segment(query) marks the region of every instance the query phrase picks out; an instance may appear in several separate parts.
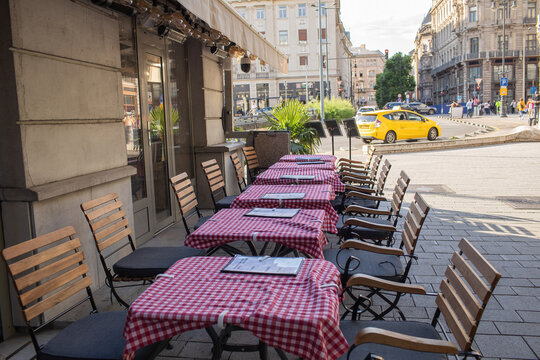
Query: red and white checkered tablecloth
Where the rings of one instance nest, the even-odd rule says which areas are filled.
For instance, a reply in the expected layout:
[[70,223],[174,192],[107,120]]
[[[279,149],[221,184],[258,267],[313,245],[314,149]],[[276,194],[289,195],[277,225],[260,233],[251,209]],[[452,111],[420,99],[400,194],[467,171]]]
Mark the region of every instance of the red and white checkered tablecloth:
[[282,162],[280,161],[276,163],[269,167],[269,169],[307,169],[330,170],[334,170],[334,166],[332,163],[328,162],[320,163],[316,163],[300,165],[295,162]]
[[160,277],[136,299],[129,309],[123,333],[126,342],[123,356],[125,360],[132,360],[136,350],[150,344],[167,339],[186,331],[203,328],[218,324],[221,315],[223,324],[237,325],[251,332],[269,346],[276,347],[305,359],[320,360],[335,359],[347,351],[348,345],[339,328],[339,294],[340,288],[339,273],[335,266],[325,260],[305,259],[297,276],[282,276],[224,273],[219,271],[232,259],[221,257],[193,257],[180,260],[167,270],[166,275],[171,277]]
[[[306,185],[313,184],[330,184],[335,192],[345,192],[345,184],[341,182],[339,176],[336,172],[332,171],[312,169],[308,169],[304,170],[300,169],[269,169],[258,175],[252,185],[280,185],[295,184],[299,185],[302,184]],[[313,180],[282,178],[282,175],[312,175],[316,177]]]
[[201,249],[208,249],[236,241],[256,241],[273,242],[305,253],[315,258],[324,259],[322,250],[327,243],[327,239],[323,232],[322,227],[326,214],[324,210],[311,210],[301,209],[293,218],[273,218],[242,216],[251,209],[229,209],[221,210],[186,238],[184,245]]
[[284,162],[310,161],[323,161],[332,163],[334,166],[337,159],[337,157],[333,155],[296,155],[288,154],[290,155],[285,155],[281,157],[279,161]]
[[[323,185],[252,185],[236,198],[230,208],[253,208],[257,207],[270,208],[291,208],[314,209],[320,209],[325,211],[326,215],[323,223],[322,230],[334,233],[337,233],[336,225],[338,220],[338,215],[330,202],[336,197],[330,185],[325,184]],[[306,195],[301,199],[265,199],[263,196],[270,193],[303,193]]]

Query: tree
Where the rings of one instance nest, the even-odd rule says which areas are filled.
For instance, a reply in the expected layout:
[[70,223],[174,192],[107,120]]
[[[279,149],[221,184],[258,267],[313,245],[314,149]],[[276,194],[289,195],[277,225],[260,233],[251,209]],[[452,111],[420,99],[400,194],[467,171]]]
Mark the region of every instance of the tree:
[[412,67],[411,62],[411,57],[398,52],[389,59],[385,64],[384,71],[377,75],[375,88],[376,92],[376,102],[381,109],[387,102],[397,101],[398,97],[398,94],[402,94],[402,98],[404,99],[407,92],[415,90],[415,82],[414,78],[411,74]]

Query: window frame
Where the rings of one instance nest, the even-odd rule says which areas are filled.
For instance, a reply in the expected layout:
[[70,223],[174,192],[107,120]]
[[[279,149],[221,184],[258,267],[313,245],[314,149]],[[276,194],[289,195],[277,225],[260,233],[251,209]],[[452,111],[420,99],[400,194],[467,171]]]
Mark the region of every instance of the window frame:
[[259,20],[264,20],[265,18],[265,7],[256,7],[256,19]]
[[476,5],[474,6],[470,6],[469,9],[469,22],[478,22],[478,9]]
[[[308,55],[299,55],[299,65],[302,66],[308,66],[309,64]],[[303,61],[304,59],[304,63],[302,63]]]
[[307,15],[307,8],[306,4],[298,4],[297,7],[298,11],[297,13],[298,17],[306,17]]
[[[281,46],[288,45],[288,30],[279,30],[278,33],[278,44]],[[283,43],[282,39],[282,35],[286,36],[285,37],[285,41]]]
[[[307,28],[303,29],[298,29],[298,42],[301,43],[306,43],[308,38]],[[300,36],[303,35],[305,36]],[[305,39],[302,39],[303,38]]]
[[283,19],[287,18],[287,6],[278,6],[278,18]]

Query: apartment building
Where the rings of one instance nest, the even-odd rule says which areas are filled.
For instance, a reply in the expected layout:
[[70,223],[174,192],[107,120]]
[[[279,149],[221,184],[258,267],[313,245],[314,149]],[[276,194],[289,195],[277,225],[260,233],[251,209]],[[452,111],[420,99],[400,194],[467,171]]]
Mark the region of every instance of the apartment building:
[[413,75],[415,79],[416,85],[415,91],[412,97],[416,100],[431,105],[433,102],[433,80],[431,75],[433,54],[432,49],[432,37],[431,16],[429,11],[423,20],[423,21],[416,35],[414,44],[415,46],[411,56],[412,62]]
[[372,50],[366,49],[366,45],[362,44],[361,46],[352,48],[353,57],[352,62],[353,73],[352,73],[354,97],[358,106],[372,105],[376,105],[375,91],[376,75],[383,72],[384,69],[385,59],[382,52],[378,50]]
[[[538,12],[537,0],[506,1],[476,0],[433,0],[431,12],[432,34],[433,68],[431,72],[433,79],[433,98],[436,103],[449,102],[460,98],[465,99],[475,96],[485,101],[499,98],[500,77],[508,77],[508,101],[529,95],[533,87],[538,87],[538,50],[535,25]],[[505,67],[503,70],[503,43]],[[503,39],[503,21],[505,34]]]
[[[320,67],[318,2],[299,0],[229,0],[230,4],[258,31],[288,57],[288,74],[269,69],[264,63],[255,60],[248,74],[242,71],[238,62],[233,66],[233,95],[237,113],[245,113],[269,106],[274,106],[282,100],[294,98],[304,102],[320,97]],[[323,47],[322,56],[324,64],[323,73],[323,81],[327,83],[326,89],[327,97],[337,97],[348,98],[352,96],[351,80],[351,41],[341,22],[339,12],[340,4],[339,0],[331,3],[321,3],[322,27],[322,41]]]

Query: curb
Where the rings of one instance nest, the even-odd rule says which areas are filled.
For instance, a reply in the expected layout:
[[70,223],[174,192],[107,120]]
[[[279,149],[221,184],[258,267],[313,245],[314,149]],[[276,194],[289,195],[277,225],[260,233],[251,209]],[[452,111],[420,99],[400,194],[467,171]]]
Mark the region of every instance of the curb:
[[469,125],[483,128],[487,130],[488,132],[497,130],[498,129],[487,125],[475,123],[473,122],[459,119],[455,119],[449,116],[438,116],[438,118],[439,118],[455,122]]
[[502,144],[516,142],[533,142],[540,141],[540,130],[525,129],[518,130],[506,135],[480,137],[461,139],[446,139],[437,141],[416,143],[394,144],[383,144],[371,145],[376,151],[376,153],[383,154],[407,152],[413,152],[430,151],[451,149],[473,147],[491,145]]

